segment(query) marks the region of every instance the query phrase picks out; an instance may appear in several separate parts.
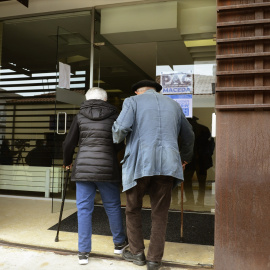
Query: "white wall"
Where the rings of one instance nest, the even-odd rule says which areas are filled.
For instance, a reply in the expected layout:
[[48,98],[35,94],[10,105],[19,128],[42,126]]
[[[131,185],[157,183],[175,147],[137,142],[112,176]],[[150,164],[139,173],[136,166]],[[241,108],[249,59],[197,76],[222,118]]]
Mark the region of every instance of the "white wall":
[[166,2],[164,3],[159,3],[157,4],[153,3],[145,5],[130,6],[110,8],[106,8],[101,10],[101,35],[116,33],[127,32],[132,32],[154,30],[166,29],[177,28],[177,2]]
[[182,9],[181,10],[180,22],[181,28],[181,35],[194,34],[213,32],[214,34],[216,31],[216,6],[214,5],[212,6],[196,8]]

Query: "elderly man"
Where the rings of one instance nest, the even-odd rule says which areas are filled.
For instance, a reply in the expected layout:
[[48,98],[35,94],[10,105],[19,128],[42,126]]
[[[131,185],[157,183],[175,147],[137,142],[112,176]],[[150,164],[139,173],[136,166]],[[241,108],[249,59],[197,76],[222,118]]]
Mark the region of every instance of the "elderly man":
[[[191,126],[185,117],[179,104],[170,98],[157,93],[162,89],[161,85],[153,81],[143,80],[133,85],[132,90],[138,95],[125,99],[121,113],[113,125],[113,141],[120,144],[126,137],[126,146],[122,169],[122,177],[123,191],[126,191],[126,217],[127,233],[130,250],[124,248],[123,255],[124,259],[132,262],[137,265],[147,265],[148,270],[159,269],[164,250],[166,230],[168,214],[171,198],[171,193],[174,183],[180,183],[183,179],[183,170],[181,163],[185,166],[192,158],[194,139],[194,134]],[[150,241],[147,257],[147,263],[144,252],[145,247],[143,239],[141,213],[143,198],[147,191],[150,196],[152,225]],[[178,141],[179,135],[181,140],[181,157],[179,152]]]

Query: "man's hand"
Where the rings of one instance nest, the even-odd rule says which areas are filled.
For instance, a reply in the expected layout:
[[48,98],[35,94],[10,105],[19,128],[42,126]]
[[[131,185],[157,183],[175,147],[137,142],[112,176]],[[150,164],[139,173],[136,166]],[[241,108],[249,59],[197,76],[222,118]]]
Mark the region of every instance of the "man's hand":
[[183,170],[185,170],[185,166],[189,163],[185,161],[184,161],[183,160],[182,165]]

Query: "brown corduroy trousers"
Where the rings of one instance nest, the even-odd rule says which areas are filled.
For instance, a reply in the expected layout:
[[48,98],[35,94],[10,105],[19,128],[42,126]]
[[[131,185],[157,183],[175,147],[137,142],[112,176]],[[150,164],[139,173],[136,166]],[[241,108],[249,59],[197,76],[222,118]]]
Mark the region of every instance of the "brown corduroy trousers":
[[148,261],[160,262],[163,256],[165,243],[166,230],[167,226],[168,212],[171,200],[171,195],[174,178],[169,176],[153,176],[149,177],[144,177],[137,180],[137,185],[134,187],[126,191],[126,196],[127,200],[126,207],[126,219],[127,233],[131,254],[136,254],[141,253],[145,250],[142,228],[141,210],[143,202],[143,198],[146,193],[149,193],[151,206],[151,215],[152,223],[150,241],[148,252],[146,257]]

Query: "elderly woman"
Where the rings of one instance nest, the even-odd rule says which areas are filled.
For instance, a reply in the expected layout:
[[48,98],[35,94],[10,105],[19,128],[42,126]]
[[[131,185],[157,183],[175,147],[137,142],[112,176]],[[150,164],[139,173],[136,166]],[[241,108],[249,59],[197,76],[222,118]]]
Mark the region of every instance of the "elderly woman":
[[119,185],[121,180],[117,156],[117,151],[119,146],[113,144],[112,135],[112,126],[118,115],[116,107],[107,102],[107,95],[106,91],[100,88],[91,88],[86,94],[86,100],[81,106],[80,111],[74,118],[69,131],[63,144],[64,165],[66,169],[70,169],[72,165],[72,159],[76,145],[80,145],[72,170],[71,181],[76,181],[76,200],[78,212],[78,234],[79,264],[87,264],[89,255],[91,251],[92,221],[92,213],[94,209],[94,200],[97,188],[101,195],[104,207],[108,217],[115,247],[114,253],[121,254],[123,249],[127,244],[122,221],[120,194],[120,189]]

